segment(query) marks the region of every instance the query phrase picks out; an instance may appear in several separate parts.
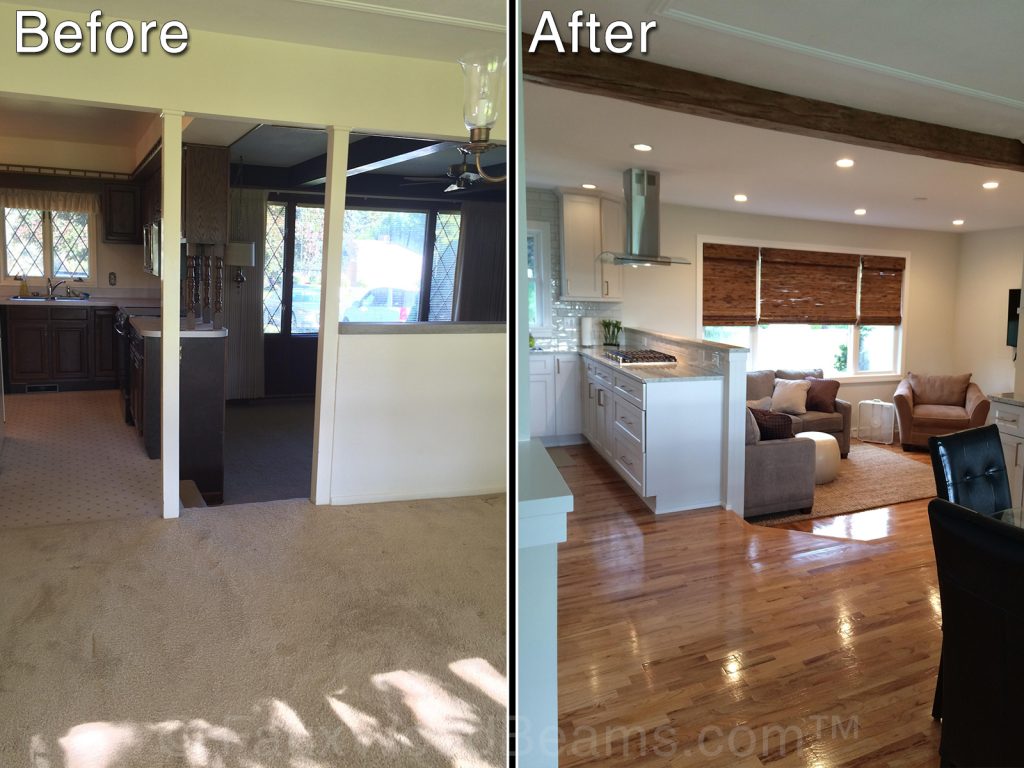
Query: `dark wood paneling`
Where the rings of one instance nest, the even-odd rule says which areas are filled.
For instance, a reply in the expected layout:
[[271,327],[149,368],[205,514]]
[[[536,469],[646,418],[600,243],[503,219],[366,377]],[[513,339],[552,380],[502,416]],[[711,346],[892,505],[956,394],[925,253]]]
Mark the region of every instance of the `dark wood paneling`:
[[265,358],[265,396],[293,396],[314,394],[316,382],[317,336],[284,336],[280,334],[268,334],[264,336]]
[[7,346],[9,378],[12,383],[31,383],[48,381],[50,377],[50,366],[48,338],[48,321],[46,317],[46,310],[42,310],[43,318],[34,317],[19,317],[17,311],[9,313]]
[[193,480],[207,504],[219,504],[223,501],[226,363],[226,345],[224,337],[223,338],[187,339],[183,342],[180,375],[181,388],[180,425],[180,479]]
[[1024,171],[1024,146],[1017,140],[867,111],[827,102],[795,96],[650,62],[639,58],[610,55],[561,55],[552,44],[541,45],[534,54],[529,53],[530,36],[524,36],[522,49],[523,75],[526,81],[719,120],[950,161]]
[[189,242],[204,243],[226,243],[228,235],[229,179],[229,150],[225,147],[213,147],[197,145],[186,145],[184,155],[184,233]]
[[87,321],[58,321],[51,323],[50,329],[52,362],[51,376],[53,380],[90,378],[89,361],[89,335]]

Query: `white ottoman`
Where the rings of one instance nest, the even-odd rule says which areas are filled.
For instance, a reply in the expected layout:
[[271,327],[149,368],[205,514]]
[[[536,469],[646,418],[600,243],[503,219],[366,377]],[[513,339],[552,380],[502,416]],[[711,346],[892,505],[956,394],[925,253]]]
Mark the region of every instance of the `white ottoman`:
[[809,431],[798,434],[794,437],[812,440],[815,444],[815,484],[819,485],[831,482],[835,479],[838,473],[840,464],[840,452],[837,440],[833,435],[821,432]]

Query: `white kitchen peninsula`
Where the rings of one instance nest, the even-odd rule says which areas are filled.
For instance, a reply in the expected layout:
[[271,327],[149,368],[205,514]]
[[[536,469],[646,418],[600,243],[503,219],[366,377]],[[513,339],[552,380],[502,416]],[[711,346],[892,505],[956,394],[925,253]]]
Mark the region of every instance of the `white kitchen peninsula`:
[[676,364],[649,366],[620,366],[605,357],[602,346],[579,350],[584,363],[581,390],[584,436],[655,513],[682,511],[721,506],[742,510],[743,464],[743,423],[730,415],[744,396],[746,349],[685,339],[637,329],[625,329],[623,347],[653,349],[676,356]]

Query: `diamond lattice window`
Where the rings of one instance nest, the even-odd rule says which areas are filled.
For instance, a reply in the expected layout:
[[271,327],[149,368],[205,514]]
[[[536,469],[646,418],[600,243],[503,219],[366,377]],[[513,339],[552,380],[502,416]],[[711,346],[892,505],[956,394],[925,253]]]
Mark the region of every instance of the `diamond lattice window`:
[[4,208],[6,275],[13,276],[39,277],[44,276],[44,216],[42,211],[12,208]]
[[88,214],[72,212],[55,211],[51,213],[53,250],[53,276],[60,278],[87,278],[89,274],[89,255]]
[[263,300],[264,312],[264,333],[281,333],[284,282],[286,218],[287,206],[283,204],[267,203],[264,272]]
[[429,311],[428,321],[451,321],[453,312],[454,281],[458,252],[461,218],[461,213],[438,213],[436,219],[434,249],[432,266]]

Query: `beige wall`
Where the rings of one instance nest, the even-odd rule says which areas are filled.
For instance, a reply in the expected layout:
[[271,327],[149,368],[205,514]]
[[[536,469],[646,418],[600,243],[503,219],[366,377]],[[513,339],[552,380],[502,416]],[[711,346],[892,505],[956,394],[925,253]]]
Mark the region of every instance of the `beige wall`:
[[[692,338],[700,333],[697,282],[699,271],[698,237],[725,237],[790,244],[796,246],[904,251],[910,254],[905,291],[904,330],[907,369],[943,373],[958,370],[953,341],[955,333],[954,310],[957,298],[959,235],[912,230],[851,225],[755,215],[663,204],[661,211],[661,250],[664,255],[689,257],[695,265],[632,269],[626,267],[622,318],[625,326],[649,328]],[[890,400],[897,383],[896,377],[884,382],[844,383],[839,395],[855,404],[861,400],[876,398]]]
[[958,275],[954,335],[955,359],[957,367],[962,372],[971,372],[974,380],[988,393],[1008,392],[1014,390],[1014,349],[1005,345],[1007,297],[1009,289],[1021,287],[1022,267],[1024,263],[1024,227],[963,234]]

